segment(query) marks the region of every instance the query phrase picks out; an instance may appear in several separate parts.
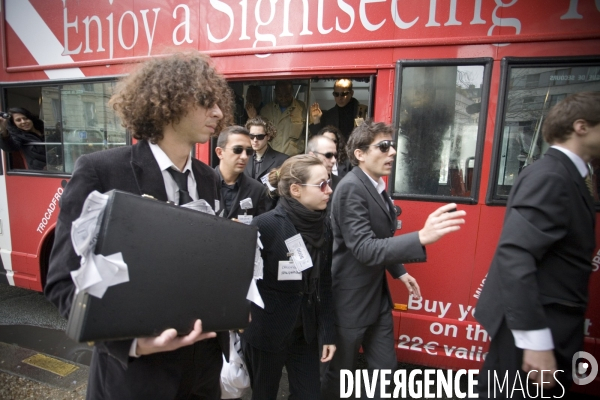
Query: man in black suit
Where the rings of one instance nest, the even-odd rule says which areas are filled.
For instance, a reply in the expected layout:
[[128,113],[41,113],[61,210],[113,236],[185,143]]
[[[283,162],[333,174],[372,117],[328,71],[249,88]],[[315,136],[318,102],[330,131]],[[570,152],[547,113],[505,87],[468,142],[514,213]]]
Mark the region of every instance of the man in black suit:
[[396,152],[392,138],[392,129],[389,125],[367,121],[353,131],[347,146],[350,159],[355,166],[338,185],[334,193],[331,216],[334,238],[332,276],[337,350],[323,380],[323,399],[339,399],[341,369],[357,370],[358,350],[362,347],[370,369],[387,369],[395,371],[397,364],[393,333],[392,302],[386,279],[386,269],[394,279],[400,279],[406,286],[410,295],[420,298],[420,289],[415,279],[407,273],[402,263],[425,261],[426,255],[424,246],[435,242],[448,233],[459,230],[464,221],[465,211],[449,212],[456,208],[456,204],[446,204],[430,214],[422,230],[394,237],[397,223],[394,204],[385,190],[386,185],[382,178],[390,174]]
[[[330,185],[329,185],[333,191],[341,179],[341,178],[333,174],[332,170],[337,160],[337,152],[336,143],[327,137],[322,135],[314,135],[309,141],[307,147],[307,153],[318,157],[324,164],[331,180]],[[327,207],[330,208],[331,202],[330,202]]]
[[[589,175],[588,162],[600,156],[600,92],[571,94],[551,109],[545,119],[542,130],[544,138],[551,146],[542,159],[523,169],[515,182],[509,195],[502,233],[474,314],[492,338],[489,351],[479,377],[479,397],[506,397],[507,393],[494,386],[494,374],[502,381],[507,375],[510,388],[519,377],[526,391],[524,397],[542,397],[531,384],[544,385],[544,397],[562,397],[572,381],[571,364],[573,355],[583,347],[584,315],[588,300],[588,284],[592,266],[591,262],[595,245],[595,209],[590,187],[585,187]],[[556,370],[564,371],[553,376]]]
[[221,163],[215,169],[220,178],[221,188],[222,207],[221,211],[217,211],[218,214],[230,219],[234,218],[249,224],[253,217],[265,212],[268,199],[268,193],[267,188],[255,180],[245,176],[244,171],[249,159],[254,153],[251,143],[248,130],[241,126],[232,126],[223,130],[219,135],[215,151]]
[[[78,159],[71,179],[62,195],[54,245],[51,256],[45,294],[59,309],[63,316],[68,317],[74,292],[74,285],[69,272],[80,268],[80,258],[75,253],[71,240],[71,224],[80,215],[84,201],[93,190],[103,192],[116,189],[140,195],[151,195],[159,201],[172,201],[179,204],[202,198],[217,210],[220,197],[218,179],[214,170],[190,156],[195,143],[205,143],[231,119],[232,94],[226,82],[211,65],[207,57],[195,52],[153,59],[143,64],[133,73],[123,79],[109,103],[117,112],[123,123],[138,141],[133,145],[85,155]],[[222,338],[226,341],[221,345],[214,332],[202,332],[201,322],[197,321],[192,332],[180,337],[174,329],[165,330],[159,336],[130,340],[95,342],[89,377],[87,399],[220,399],[220,373],[222,362],[222,350],[228,357],[228,334]]]
[[[252,158],[247,164],[244,172],[252,178],[257,180],[267,187],[271,191],[275,189],[268,186],[268,174],[272,169],[279,168],[289,156],[273,149],[268,143],[278,134],[273,124],[259,116],[247,121],[245,128],[250,132],[251,143],[255,153]],[[273,200],[267,205],[267,210],[274,208],[277,202]]]
[[330,125],[339,129],[346,141],[347,141],[354,128],[362,123],[366,118],[367,110],[367,106],[360,104],[353,96],[354,93],[351,79],[339,79],[335,81],[333,88],[333,94],[336,105],[328,110],[322,111],[318,103],[314,103],[310,108],[312,123],[308,126],[312,135],[316,134],[324,127]]

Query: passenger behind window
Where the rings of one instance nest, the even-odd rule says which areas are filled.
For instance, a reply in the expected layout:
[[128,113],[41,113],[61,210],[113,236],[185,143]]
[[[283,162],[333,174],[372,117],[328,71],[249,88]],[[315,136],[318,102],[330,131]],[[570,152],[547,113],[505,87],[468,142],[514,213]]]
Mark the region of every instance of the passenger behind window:
[[24,156],[28,169],[39,170],[46,170],[46,153],[44,145],[30,145],[31,142],[44,142],[44,123],[29,111],[23,108],[11,108],[8,110],[9,118],[4,118],[0,115],[0,148],[8,152],[20,152]]
[[339,79],[335,81],[332,94],[333,94],[336,105],[330,109],[323,112],[320,108],[320,105],[316,102],[312,104],[310,110],[312,122],[309,126],[310,132],[314,134],[327,125],[332,125],[340,130],[346,142],[354,128],[362,123],[366,117],[367,111],[367,106],[361,104],[353,97],[354,93],[352,86],[352,81],[348,79]]

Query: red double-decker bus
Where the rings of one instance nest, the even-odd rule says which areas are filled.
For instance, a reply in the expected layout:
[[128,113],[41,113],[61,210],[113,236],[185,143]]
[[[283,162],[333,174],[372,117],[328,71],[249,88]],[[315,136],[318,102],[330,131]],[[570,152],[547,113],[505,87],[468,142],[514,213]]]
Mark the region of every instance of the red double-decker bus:
[[[130,143],[130,137],[106,103],[118,78],[137,62],[166,53],[194,49],[210,54],[236,94],[236,122],[242,121],[245,94],[250,84],[259,86],[265,104],[273,100],[274,83],[282,78],[293,81],[295,97],[308,105],[318,102],[323,110],[333,106],[332,87],[336,78],[352,79],[355,99],[367,107],[368,117],[394,125],[399,148],[393,175],[388,178],[388,191],[403,211],[398,220],[400,234],[420,229],[427,215],[443,203],[454,202],[467,211],[467,224],[458,232],[429,247],[427,263],[407,266],[410,273],[418,279],[424,298],[410,299],[403,285],[389,281],[397,308],[394,312],[398,358],[409,363],[450,368],[479,368],[488,348],[489,336],[472,317],[501,229],[507,196],[518,172],[541,157],[548,146],[541,139],[540,128],[547,110],[570,93],[600,90],[600,2],[596,0],[325,0],[107,0],[88,2],[73,0],[4,0],[0,11],[2,62],[0,88],[2,109],[24,106],[45,122],[45,141],[31,145],[44,146],[48,160],[45,170],[30,170],[19,153],[4,153],[0,181],[0,281],[38,291],[43,289],[60,196],[79,155]],[[600,360],[600,249],[596,251],[585,330],[585,350]],[[209,164],[215,163],[211,144],[196,146],[196,157]],[[600,394],[600,380],[581,388],[589,393]],[[301,122],[308,133],[311,118],[307,113]]]

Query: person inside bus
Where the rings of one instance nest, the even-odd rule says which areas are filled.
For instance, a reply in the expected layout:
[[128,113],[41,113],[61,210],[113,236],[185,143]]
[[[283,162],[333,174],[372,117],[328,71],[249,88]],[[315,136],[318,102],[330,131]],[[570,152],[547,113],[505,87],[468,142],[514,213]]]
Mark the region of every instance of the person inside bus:
[[23,108],[11,108],[8,110],[9,118],[5,119],[0,116],[0,148],[8,152],[21,152],[25,159],[27,168],[34,170],[42,170],[46,169],[46,149],[44,145],[35,145],[30,143],[35,142],[44,142],[44,123],[29,111]]
[[309,126],[310,133],[316,134],[319,130],[328,125],[334,126],[340,130],[346,141],[355,127],[362,123],[366,117],[367,110],[367,106],[360,104],[353,96],[354,93],[351,79],[339,79],[334,82],[333,90],[333,94],[336,105],[330,109],[325,111],[321,110],[320,105],[316,102],[312,104],[310,110],[312,122]]
[[352,168],[350,161],[347,156],[346,149],[346,141],[342,135],[339,129],[331,125],[328,125],[320,130],[316,135],[323,135],[333,140],[336,145],[338,155],[336,158],[336,162],[332,169],[332,173],[340,178],[344,177]]
[[261,110],[264,105],[262,101],[262,92],[260,87],[256,85],[250,85],[247,90],[246,95],[246,101],[244,113],[244,118],[243,122],[244,124],[251,118],[250,115],[254,116],[260,115]]
[[[456,209],[456,204],[446,204],[429,215],[421,231],[394,236],[397,226],[396,208],[385,190],[386,184],[382,178],[391,174],[395,153],[395,144],[392,140],[392,127],[386,124],[368,121],[354,129],[347,146],[348,154],[355,167],[340,182],[334,191],[331,213],[331,220],[334,239],[334,249],[332,269],[333,293],[337,351],[323,378],[323,399],[340,399],[340,369],[356,371],[359,350],[361,346],[371,372],[378,369],[395,370],[397,365],[396,353],[394,349],[394,329],[392,311],[393,305],[386,278],[386,269],[394,279],[400,279],[406,286],[410,295],[420,298],[420,289],[415,279],[407,273],[403,263],[426,261],[425,246],[437,241],[447,234],[459,230],[466,214],[463,210],[449,212]],[[377,388],[377,397],[381,391]]]
[[241,126],[230,126],[222,131],[219,135],[215,152],[220,161],[219,165],[215,169],[220,179],[221,202],[222,210],[217,210],[217,214],[230,219],[236,219],[248,224],[254,217],[266,211],[268,199],[268,191],[265,186],[245,175],[244,170],[249,160],[253,155],[254,151],[251,144],[248,130]]
[[[283,366],[288,372],[290,397],[300,400],[314,400],[320,397],[320,381],[319,362],[328,362],[335,353],[331,290],[331,233],[326,210],[331,192],[327,170],[318,158],[310,155],[297,155],[286,160],[280,168],[269,172],[269,182],[278,190],[280,201],[276,208],[254,219],[252,225],[259,227],[260,238],[264,247],[261,252],[264,264],[264,278],[256,282],[265,305],[264,309],[251,305],[252,320],[241,336],[243,351],[248,366],[251,383],[253,400],[276,399]],[[301,257],[303,253],[309,255],[302,271],[298,272],[291,259]],[[286,245],[286,239],[295,239],[292,251]],[[317,336],[324,345],[319,348]]]
[[[303,102],[294,98],[293,91],[293,83],[290,81],[277,81],[275,85],[275,101],[266,105],[261,110],[259,115],[268,120],[275,126],[278,135],[272,139],[271,146],[276,150],[291,156],[304,153],[305,139],[306,106]],[[248,111],[248,115],[252,118],[255,116]]]
[[[213,169],[190,156],[196,143],[204,143],[232,119],[233,95],[224,79],[212,66],[209,58],[197,52],[189,52],[154,58],[138,66],[136,70],[121,80],[109,102],[127,128],[139,142],[135,144],[84,155],[77,160],[72,177],[63,192],[45,290],[46,297],[56,305],[63,316],[68,317],[75,288],[69,272],[79,268],[80,260],[74,251],[71,236],[71,223],[79,217],[85,200],[92,191],[104,192],[115,189],[139,195],[151,195],[159,201],[171,201],[179,205],[202,198],[212,206],[220,197],[220,187],[217,175]],[[201,321],[197,320],[192,331],[184,336],[177,336],[175,329],[167,329],[158,336],[118,341],[95,342],[89,377],[87,399],[221,399],[220,374],[222,363],[222,354],[229,357],[229,335],[202,331]]]
[[[502,232],[480,296],[476,306],[475,317],[492,338],[478,381],[479,398],[493,397],[496,392],[491,376],[514,382],[518,379],[530,397],[562,398],[573,382],[573,376],[576,359],[575,354],[584,348],[585,314],[589,299],[588,288],[593,267],[591,263],[596,246],[595,235],[595,207],[592,181],[588,164],[591,160],[600,158],[600,92],[584,92],[570,95],[553,107],[546,116],[542,128],[543,137],[550,146],[543,158],[524,168],[517,178],[509,194]],[[502,390],[497,395],[509,397]],[[543,395],[538,394],[543,386]]]
[[[247,121],[245,128],[249,130],[252,147],[255,152],[251,159],[248,162],[245,169],[245,173],[252,178],[257,180],[267,187],[268,179],[268,174],[272,169],[280,167],[289,156],[283,153],[276,151],[268,143],[278,134],[272,123],[258,116]],[[274,208],[274,206],[268,209]]]

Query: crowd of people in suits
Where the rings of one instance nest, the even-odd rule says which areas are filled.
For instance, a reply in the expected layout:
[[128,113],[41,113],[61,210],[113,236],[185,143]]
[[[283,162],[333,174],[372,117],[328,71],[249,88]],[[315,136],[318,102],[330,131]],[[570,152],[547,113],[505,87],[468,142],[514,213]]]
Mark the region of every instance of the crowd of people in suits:
[[[205,56],[194,52],[149,60],[129,76],[122,79],[110,103],[138,142],[134,145],[81,156],[63,195],[45,293],[67,317],[75,289],[69,273],[80,265],[70,240],[71,223],[76,219],[89,192],[119,189],[181,204],[184,194],[193,200],[204,199],[210,204],[220,204],[217,214],[257,226],[261,236],[264,277],[256,283],[265,307],[252,304],[250,325],[241,333],[242,347],[251,382],[252,399],[276,399],[283,366],[287,369],[293,399],[339,399],[341,369],[355,370],[361,347],[370,369],[396,369],[391,297],[385,271],[405,285],[409,295],[420,297],[420,286],[403,265],[427,260],[426,246],[460,229],[467,213],[452,204],[443,205],[428,216],[421,230],[396,236],[397,214],[383,178],[390,175],[396,150],[391,126],[367,120],[355,127],[320,125],[336,118],[312,105],[314,132],[304,151],[304,138],[293,129],[304,117],[303,104],[296,103],[288,81],[276,84],[277,107],[257,101],[246,107],[248,117],[244,127],[231,124],[233,93]],[[221,399],[219,379],[223,356],[229,357],[229,341],[222,333],[204,332],[199,320],[190,334],[181,336],[169,329],[155,337],[95,343],[87,399]],[[522,258],[532,262],[527,268],[535,271],[537,259],[551,264],[543,285],[571,287],[569,282],[555,282],[565,262],[561,248],[577,242],[583,245],[580,253],[569,253],[580,272],[574,278],[578,289],[589,276],[585,262],[590,261],[593,248],[593,215],[586,192],[556,198],[582,204],[573,221],[557,208],[535,212],[516,192],[507,212],[505,231],[517,229],[534,242],[536,230],[524,221],[543,227],[549,214],[562,228],[532,255],[524,248]],[[494,337],[492,347],[501,337],[499,329],[533,330],[548,328],[542,311],[559,304],[553,312],[566,313],[559,293],[546,293],[541,283],[539,296],[531,287],[496,283],[504,274],[501,260],[512,257],[511,249],[518,240],[506,234],[506,252],[498,254],[482,296],[477,316]],[[576,112],[572,116],[580,123],[572,136],[582,140],[569,147],[585,161],[600,154],[599,120]],[[545,179],[546,173],[559,175],[577,193],[584,179],[567,157],[560,151],[551,152],[562,166],[531,167],[523,180]],[[189,155],[195,143],[204,143],[220,131],[215,152],[221,163],[213,170]],[[311,267],[283,276],[282,271],[291,266],[294,255],[286,246],[285,239],[300,236],[303,250],[310,256]],[[529,314],[503,314],[498,295],[520,308],[520,301],[534,303]],[[341,80],[334,85],[335,97],[353,106],[351,86]],[[188,191],[175,184],[170,169],[186,175]],[[585,309],[586,295],[567,299],[579,310]],[[554,366],[546,359],[529,357],[530,366]],[[549,191],[529,187],[532,197],[548,197]],[[156,91],[178,97],[153,98]],[[508,368],[519,367],[520,352]],[[278,143],[294,155],[273,149]],[[562,138],[547,137],[560,147]],[[531,274],[525,279],[532,286],[536,278]],[[516,294],[504,293],[507,287],[515,287]],[[551,320],[552,337],[557,337]]]

